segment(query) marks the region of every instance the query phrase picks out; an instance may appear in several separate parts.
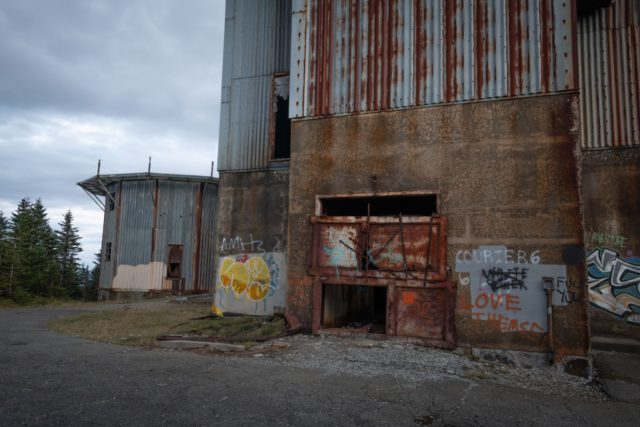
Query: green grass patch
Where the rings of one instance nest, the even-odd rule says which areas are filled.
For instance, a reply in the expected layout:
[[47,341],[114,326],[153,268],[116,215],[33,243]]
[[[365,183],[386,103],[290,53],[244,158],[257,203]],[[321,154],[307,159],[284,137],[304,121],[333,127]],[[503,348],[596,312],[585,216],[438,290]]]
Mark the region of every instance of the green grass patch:
[[285,321],[282,317],[269,316],[251,317],[253,316],[211,317],[209,305],[195,303],[191,304],[168,304],[156,304],[139,308],[117,309],[59,318],[48,323],[49,328],[58,332],[100,342],[147,347],[153,347],[157,337],[162,335],[181,336],[198,339],[209,338],[216,341],[241,342],[264,341],[281,335],[285,330]]
[[174,335],[193,336],[198,338],[207,337],[217,340],[229,342],[239,342],[262,341],[280,336],[284,331],[286,326],[284,318],[275,316],[232,316],[234,317],[196,319],[174,327],[169,330],[167,334]]

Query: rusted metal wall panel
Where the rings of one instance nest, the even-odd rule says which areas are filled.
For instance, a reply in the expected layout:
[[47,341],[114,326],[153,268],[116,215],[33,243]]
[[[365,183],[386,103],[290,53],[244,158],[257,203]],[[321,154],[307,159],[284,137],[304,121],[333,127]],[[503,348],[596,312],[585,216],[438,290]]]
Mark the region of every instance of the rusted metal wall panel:
[[446,218],[412,217],[336,217],[324,216],[311,218],[314,225],[314,253],[312,257],[311,274],[341,277],[368,277],[374,279],[396,278],[401,277],[418,281],[435,280],[444,280],[446,276]]
[[617,0],[609,7],[600,9],[579,18],[579,41],[581,105],[581,123],[582,147],[588,149],[640,145],[640,16],[640,4],[633,0]]
[[290,109],[289,113],[290,117],[301,117],[308,108],[307,99],[305,96],[305,73],[308,68],[308,62],[309,58],[306,54],[306,47],[308,43],[307,18],[307,13],[306,0],[292,0],[292,7],[291,47],[290,72]]
[[258,1],[252,0],[227,0],[226,6],[225,37],[223,67],[218,165],[218,170],[238,170],[264,168],[268,166],[269,154],[269,124],[270,112],[271,80],[273,73],[288,73],[290,65],[291,37],[291,0]]
[[[304,78],[304,89],[291,113],[291,117],[334,115],[452,102],[549,93],[577,89],[575,22],[574,2],[557,0],[370,0],[307,0],[306,11],[301,8],[294,15],[296,34],[292,48],[298,78],[291,86],[298,91]],[[299,21],[305,14],[307,18],[306,25]],[[305,52],[304,61],[300,54],[301,49]],[[305,73],[299,72],[304,63]]]
[[116,194],[118,205],[113,211],[106,210],[103,237],[103,253],[108,241],[112,244],[111,262],[103,260],[101,272],[101,288],[125,291],[152,291],[169,290],[166,280],[169,245],[183,245],[182,271],[184,279],[184,292],[211,290],[215,274],[215,228],[217,208],[217,183],[205,181],[180,181],[144,179],[120,182],[108,186],[109,191]]
[[409,336],[444,340],[446,330],[445,319],[447,296],[443,288],[429,289],[398,287],[394,289],[397,293],[395,298],[397,315],[396,326],[396,334],[400,336]]

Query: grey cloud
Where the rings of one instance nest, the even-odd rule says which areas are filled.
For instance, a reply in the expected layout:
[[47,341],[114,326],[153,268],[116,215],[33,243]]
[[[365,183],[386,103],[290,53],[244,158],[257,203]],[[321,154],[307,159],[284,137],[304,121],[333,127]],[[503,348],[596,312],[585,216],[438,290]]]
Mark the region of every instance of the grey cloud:
[[98,209],[74,183],[95,174],[97,158],[103,159],[103,173],[144,172],[148,154],[153,157],[153,170],[157,172],[199,174],[208,174],[211,160],[216,158],[217,146],[224,18],[224,0],[192,0],[181,2],[173,0],[47,0],[43,1],[0,1],[0,206],[15,206],[22,197],[42,198],[49,211],[61,212],[72,207],[83,210],[87,223],[83,230],[86,235],[96,236],[102,228],[99,219],[91,229],[89,212]]
[[211,113],[207,122],[217,125],[218,105],[213,99],[219,92],[220,59],[214,55],[222,49],[223,18],[215,19],[223,14],[223,2],[200,1],[176,2],[172,0],[156,1],[78,1],[59,0],[42,2],[6,2],[0,5],[4,25],[0,26],[0,51],[2,62],[0,69],[0,94],[3,104],[21,108],[53,108],[72,112],[87,111],[118,117],[135,117],[173,121],[180,125],[191,123],[195,128],[210,132],[211,126],[202,125],[202,117],[194,112],[206,107]]

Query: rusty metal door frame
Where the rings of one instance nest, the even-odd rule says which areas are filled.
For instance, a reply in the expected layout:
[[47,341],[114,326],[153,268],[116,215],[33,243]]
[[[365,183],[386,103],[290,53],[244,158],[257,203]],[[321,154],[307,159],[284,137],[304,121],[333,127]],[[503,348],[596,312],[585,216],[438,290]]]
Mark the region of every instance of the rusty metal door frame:
[[[436,215],[404,217],[400,215],[375,217],[315,216],[311,218],[313,229],[313,245],[307,273],[314,278],[312,301],[312,332],[328,331],[322,327],[323,285],[366,286],[382,286],[387,288],[386,327],[386,336],[401,336],[415,339],[426,345],[450,348],[455,346],[454,312],[456,289],[455,283],[447,281],[447,218]],[[414,306],[399,298],[401,292],[416,293],[418,304]],[[380,256],[380,248],[386,255]]]

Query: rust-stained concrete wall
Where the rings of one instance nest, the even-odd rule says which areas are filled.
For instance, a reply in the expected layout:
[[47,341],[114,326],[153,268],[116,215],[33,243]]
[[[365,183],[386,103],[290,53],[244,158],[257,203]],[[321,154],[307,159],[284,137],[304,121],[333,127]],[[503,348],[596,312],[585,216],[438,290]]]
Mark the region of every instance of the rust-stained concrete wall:
[[[588,349],[588,331],[582,257],[575,256],[583,246],[579,193],[578,99],[576,94],[567,94],[394,111],[309,120],[293,121],[292,132],[291,179],[289,214],[289,281],[287,309],[309,325],[312,312],[312,278],[306,274],[312,241],[312,228],[308,218],[314,213],[314,196],[331,194],[412,191],[436,192],[439,196],[441,214],[449,218],[448,265],[451,271],[450,279],[458,281],[456,324],[460,345],[540,351],[547,350],[545,297],[540,278],[542,274],[563,274],[554,278],[561,286],[554,296],[554,333],[557,356],[585,355]],[[487,294],[476,302],[479,294],[487,291],[476,274],[492,266],[527,269],[529,274],[522,285],[528,288],[502,292],[492,301]],[[504,255],[502,260],[474,257],[487,246]],[[507,308],[506,294],[519,295],[518,300],[512,298]],[[478,312],[487,306],[494,311],[482,315]],[[506,311],[516,320],[503,319]],[[536,318],[520,317],[522,312]],[[372,187],[373,175],[377,183]]]
[[640,147],[583,151],[583,190],[585,229],[585,244],[587,251],[587,256],[591,330],[593,335],[630,337],[640,339]]
[[287,282],[287,264],[286,260],[288,195],[289,187],[289,170],[285,169],[268,171],[224,172],[220,173],[217,239],[217,268],[215,302],[223,311],[250,314],[267,314],[284,311]]

